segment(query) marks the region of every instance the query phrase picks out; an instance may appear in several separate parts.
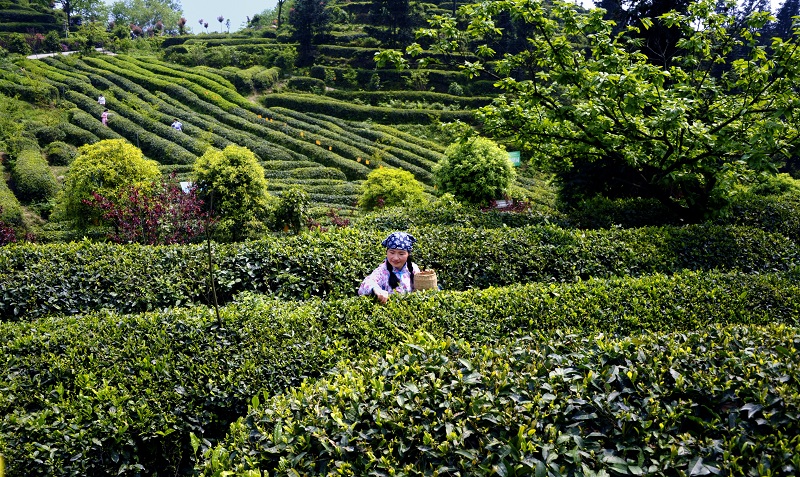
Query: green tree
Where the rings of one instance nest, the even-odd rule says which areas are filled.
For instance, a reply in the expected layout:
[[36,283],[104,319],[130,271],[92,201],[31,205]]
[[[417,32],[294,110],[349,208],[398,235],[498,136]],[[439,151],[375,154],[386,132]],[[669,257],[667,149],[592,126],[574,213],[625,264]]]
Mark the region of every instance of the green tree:
[[396,206],[408,204],[415,205],[422,203],[424,196],[423,185],[409,172],[401,169],[383,168],[372,170],[362,186],[362,191],[358,201],[358,206],[369,211],[379,208]]
[[119,0],[112,3],[110,11],[114,23],[128,25],[132,24],[140,27],[145,31],[154,30],[159,21],[165,27],[165,33],[178,33],[178,23],[183,14],[179,0]]
[[[723,205],[733,185],[761,174],[774,173],[779,157],[790,157],[798,150],[798,115],[796,95],[800,73],[800,51],[796,35],[788,40],[775,39],[768,49],[760,45],[757,34],[770,18],[769,13],[757,12],[743,19],[715,11],[714,0],[703,0],[688,7],[686,14],[671,12],[659,17],[663,26],[682,32],[669,67],[651,63],[636,33],[653,25],[647,19],[617,35],[613,23],[603,19],[603,10],[582,11],[572,3],[531,0],[485,2],[464,6],[459,12],[471,21],[463,34],[478,45],[467,49],[468,43],[449,43],[447,39],[459,32],[453,19],[439,18],[435,27],[421,33],[434,41],[433,51],[450,54],[477,52],[484,60],[467,60],[463,65],[470,75],[489,73],[496,75],[503,94],[478,113],[487,133],[508,139],[531,156],[535,164],[557,171],[568,193],[655,198],[688,220],[697,220]],[[493,25],[493,17],[505,12],[530,24],[527,50],[498,60],[489,71],[486,66],[494,52],[479,41],[503,33]],[[742,45],[747,57],[734,58]],[[420,46],[411,45],[409,52],[421,52]]]
[[309,210],[310,200],[307,192],[295,185],[283,192],[274,211],[275,228],[280,229],[290,230],[295,234],[299,233],[300,229],[305,225],[309,217]]
[[57,0],[52,2],[53,6],[57,6],[66,14],[68,24],[72,28],[73,16],[80,16],[85,21],[95,22],[96,21],[104,21],[108,16],[109,9],[103,0]]
[[641,40],[641,51],[645,53],[651,62],[664,66],[669,64],[676,52],[676,45],[682,34],[681,29],[673,25],[668,25],[661,20],[661,16],[671,11],[686,13],[691,0],[601,0],[597,3],[597,7],[606,9],[605,19],[615,21],[614,34],[627,30],[630,26],[640,26],[643,19],[647,19],[653,23],[649,28],[639,30],[631,33]]
[[370,23],[377,28],[372,28],[368,31],[373,35],[392,47],[400,47],[406,45],[413,39],[412,26],[412,10],[410,0],[372,0],[370,3],[369,18]]
[[442,193],[451,193],[459,200],[466,203],[478,205],[484,205],[495,199],[503,197],[506,193],[515,176],[515,171],[508,157],[507,151],[490,139],[475,136],[457,141],[449,146],[445,152],[445,156],[434,168],[434,179],[438,190]]
[[326,0],[295,0],[294,6],[290,11],[289,22],[293,29],[292,38],[298,42],[298,66],[307,66],[314,62],[314,44],[320,36],[328,31],[331,27],[330,20],[330,13],[328,9]]
[[100,212],[84,202],[90,200],[95,192],[112,199],[118,199],[119,192],[123,186],[138,185],[144,187],[160,176],[157,163],[151,160],[145,159],[140,149],[122,139],[111,139],[80,147],[78,155],[69,167],[65,176],[63,188],[56,197],[54,216],[55,220],[74,220],[77,227],[83,228],[100,219]]
[[73,42],[80,45],[80,49],[85,52],[91,52],[97,47],[107,47],[111,42],[111,36],[107,31],[104,25],[97,22],[85,22],[79,27],[72,38]]
[[776,36],[786,40],[790,39],[794,34],[794,30],[796,22],[796,18],[800,13],[800,0],[785,0],[776,14],[776,19],[770,26],[769,32],[772,36]]
[[283,7],[286,2],[286,0],[277,0],[277,22],[276,26],[279,30],[280,29],[282,22],[282,11]]
[[229,144],[224,150],[209,148],[195,163],[193,170],[199,197],[218,220],[216,228],[217,238],[221,240],[240,240],[256,232],[262,225],[269,203],[265,174],[255,155],[247,148]]

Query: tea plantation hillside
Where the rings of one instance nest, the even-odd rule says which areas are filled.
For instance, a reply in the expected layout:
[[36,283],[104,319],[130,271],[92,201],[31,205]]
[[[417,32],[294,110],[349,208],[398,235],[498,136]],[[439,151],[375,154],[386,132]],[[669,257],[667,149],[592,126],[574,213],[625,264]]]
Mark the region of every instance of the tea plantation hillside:
[[[785,174],[765,174],[740,183],[745,159],[731,166],[728,203],[693,224],[654,198],[602,196],[566,200],[550,171],[537,170],[525,155],[502,199],[478,206],[436,189],[435,172],[464,133],[488,134],[475,112],[499,96],[494,80],[470,77],[439,50],[424,55],[442,61],[402,70],[379,66],[375,55],[402,42],[379,14],[404,2],[289,0],[283,8],[327,6],[332,23],[315,37],[310,58],[288,24],[279,27],[272,10],[254,16],[245,30],[232,34],[178,34],[174,24],[150,32],[85,23],[56,42],[74,53],[34,56],[22,32],[0,34],[0,170],[0,431],[0,477],[11,476],[545,476],[549,477],[674,476],[795,476],[800,468],[800,181]],[[196,202],[187,227],[208,227],[183,241],[118,240],[120,228],[159,230],[173,226],[152,217],[184,206],[180,200],[136,209],[122,222],[103,214],[83,227],[54,218],[80,148],[107,143],[153,160],[136,163],[170,184],[193,181],[205,154],[236,144],[252,152],[266,179],[272,215],[289,214],[295,227],[260,216],[242,240],[214,237],[215,223]],[[392,295],[385,304],[357,293],[360,282],[387,257],[381,241],[395,229],[414,235],[413,263],[436,272],[439,288]],[[358,204],[372,173],[403,169],[420,183],[420,198],[369,211]],[[451,14],[466,1],[412,2],[416,28]],[[0,2],[0,19],[27,16],[36,2]],[[159,192],[153,184],[118,198],[137,205]],[[107,165],[100,161],[88,173],[94,187],[103,188]],[[247,164],[232,172],[230,183],[245,182]],[[175,186],[178,198],[197,197]],[[515,151],[509,136],[499,142]]]
[[[307,106],[324,101],[317,97],[295,98],[295,102],[273,107],[260,106],[238,93],[232,84],[219,75],[193,73],[188,69],[122,55],[112,56],[58,57],[17,62],[19,67],[37,74],[75,107],[68,111],[71,126],[81,130],[66,137],[80,145],[81,138],[100,139],[123,137],[142,149],[145,154],[162,164],[164,171],[175,171],[182,180],[194,161],[209,145],[221,149],[230,144],[247,147],[255,153],[267,169],[272,190],[279,191],[288,184],[303,184],[316,204],[352,208],[357,196],[357,186],[372,169],[383,166],[404,168],[429,187],[432,183],[430,169],[441,157],[443,146],[403,134],[380,122],[394,122],[404,114],[415,121],[428,121],[429,114],[444,120],[469,119],[468,112],[392,111],[386,114],[367,114],[371,122],[351,121],[347,103],[324,100],[329,109],[298,107],[298,100]],[[100,94],[105,95],[110,116],[107,129],[98,120],[103,109],[96,100]],[[170,127],[173,118],[180,118],[184,124],[182,135]],[[337,110],[342,113],[338,117],[330,115]],[[53,135],[67,135],[54,130]]]

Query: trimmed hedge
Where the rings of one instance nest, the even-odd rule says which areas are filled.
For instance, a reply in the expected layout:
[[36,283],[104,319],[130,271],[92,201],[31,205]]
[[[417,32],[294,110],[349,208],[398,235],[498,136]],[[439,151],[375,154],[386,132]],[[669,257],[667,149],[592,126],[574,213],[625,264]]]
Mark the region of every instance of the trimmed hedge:
[[44,150],[48,163],[55,166],[66,166],[70,164],[77,155],[77,148],[74,146],[62,141],[53,141],[48,143]]
[[[70,121],[83,130],[90,132],[95,138],[93,142],[100,140],[111,139],[122,139],[122,136],[109,127],[103,126],[99,116],[94,117],[82,110],[77,108],[73,108],[68,111]],[[115,118],[113,112],[109,117],[109,125]],[[70,96],[76,96],[76,94],[70,92]],[[83,102],[90,101],[89,99],[84,99]]]
[[47,161],[39,150],[26,150],[21,152],[13,166],[11,176],[17,196],[24,201],[33,202],[44,202],[54,197],[59,187],[57,180],[50,168]]
[[316,165],[309,167],[298,167],[288,170],[266,171],[266,178],[283,178],[306,179],[320,179],[346,181],[346,176],[338,169],[327,167],[322,167],[318,165]]
[[685,334],[649,334],[627,337],[560,335],[556,339],[541,337],[504,346],[435,339],[418,332],[409,342],[356,364],[344,363],[319,382],[308,382],[286,394],[253,401],[253,408],[233,426],[225,441],[206,453],[201,475],[405,475],[535,476],[560,475],[755,475],[756,469],[771,469],[770,475],[794,475],[800,468],[800,374],[800,328],[783,326],[711,326],[704,331]]
[[51,105],[58,97],[58,89],[54,86],[43,81],[9,71],[0,70],[0,93],[10,97],[17,97],[22,100],[40,105]]
[[306,130],[351,145],[361,150],[361,157],[367,158],[373,156],[378,156],[388,164],[408,170],[416,175],[418,180],[425,182],[432,182],[431,169],[442,156],[434,151],[426,150],[413,143],[408,142],[396,129],[391,128],[396,134],[389,132],[385,134],[373,131],[373,124],[368,125],[321,115],[310,115],[279,107],[271,108],[275,118],[290,124],[302,122]]
[[[783,236],[749,228],[703,226],[583,231],[544,226],[479,230],[453,227],[413,228],[409,230],[418,240],[414,253],[416,263],[436,269],[440,284],[446,289],[459,290],[532,282],[571,282],[592,277],[633,276],[689,270],[738,270],[755,273],[792,269],[800,264],[797,245]],[[16,244],[0,249],[0,317],[4,320],[29,320],[45,315],[82,313],[103,308],[131,312],[197,303],[209,303],[205,246],[197,245],[153,247],[82,242],[66,244]],[[287,299],[352,296],[361,280],[385,257],[379,244],[387,232],[376,230],[337,229],[326,233],[308,233],[295,236],[270,236],[258,241],[214,246],[218,299],[224,303],[241,291],[253,291]],[[312,194],[312,201],[336,204],[325,194]]]
[[[72,114],[72,121],[85,128],[90,130],[103,139],[122,137],[138,147],[147,156],[163,164],[186,164],[193,163],[197,156],[188,151],[180,145],[157,134],[143,127],[141,123],[132,121],[121,114],[122,108],[111,110],[107,128],[97,120],[93,123],[85,121],[78,124],[76,118],[82,118],[81,114]],[[96,112],[98,119],[103,110],[94,99],[75,91],[67,91],[65,95],[67,99],[73,102],[85,111]],[[162,134],[172,134],[176,132],[168,126],[159,124],[160,128],[153,122],[148,120],[152,129],[160,129]],[[199,148],[202,146],[192,141],[193,146]],[[133,114],[141,120],[142,116]],[[128,110],[125,114],[132,114]]]
[[749,193],[735,196],[730,204],[726,216],[718,220],[718,223],[729,225],[741,225],[758,227],[766,231],[780,233],[788,237],[800,237],[800,191],[792,191],[777,195],[771,195],[765,196]]
[[419,123],[426,124],[433,118],[443,121],[451,121],[460,120],[471,124],[474,120],[472,111],[449,111],[410,109],[397,109],[382,107],[361,106],[347,102],[330,99],[317,95],[293,93],[274,93],[266,95],[262,98],[262,104],[266,107],[280,107],[310,113],[318,113],[342,119],[361,121],[371,120],[378,123],[397,124]]
[[[60,123],[58,127],[64,132],[66,142],[74,146],[79,147],[86,144],[92,144],[99,141],[100,139],[97,135],[75,124],[69,123]],[[82,113],[85,117],[90,118],[86,113]],[[77,117],[77,112],[73,117],[73,118]],[[94,121],[94,117],[90,119]]]
[[[21,204],[4,179],[0,181],[0,220],[8,224],[17,226],[22,224],[22,211]],[[0,162],[0,175],[4,178],[5,176],[5,166]]]
[[[239,302],[221,309],[219,321],[211,309],[198,307],[134,315],[102,313],[78,317],[43,318],[32,323],[0,323],[0,358],[8,367],[0,397],[0,451],[5,455],[10,475],[22,474],[32,476],[146,474],[167,471],[172,475],[191,475],[195,455],[189,434],[197,435],[195,444],[203,448],[223,437],[229,424],[245,413],[249,405],[260,408],[255,396],[270,395],[299,385],[305,377],[320,377],[335,363],[386,350],[418,329],[442,337],[494,343],[535,333],[552,338],[558,329],[572,329],[585,335],[702,330],[707,335],[710,323],[762,325],[779,322],[797,326],[800,313],[800,289],[797,275],[690,273],[676,275],[589,281],[576,284],[536,284],[462,292],[429,292],[393,297],[385,307],[366,297],[293,303],[242,295]],[[610,386],[628,385],[626,371],[638,370],[636,392],[657,392],[649,386],[648,375],[632,364],[649,362],[630,345],[619,348],[619,358],[605,363],[610,370],[619,365],[618,382],[606,382]],[[569,366],[550,367],[543,376],[561,369],[564,386],[549,391],[560,398],[552,403],[566,406],[569,383],[579,384]],[[786,349],[785,358],[797,354],[781,328],[772,328],[773,338],[764,337],[762,344],[780,342]],[[653,357],[662,360],[666,367],[652,377],[666,376],[670,353],[659,353],[653,347]],[[786,374],[772,364],[749,368],[754,372]],[[614,353],[615,343],[598,337],[589,342]],[[746,389],[746,379],[720,386],[717,395],[725,395],[731,385]],[[704,369],[684,374],[687,384],[711,371]],[[684,343],[681,356],[706,353]],[[553,353],[549,359],[569,363],[568,355]],[[778,411],[781,405],[773,401],[764,412]],[[735,360],[727,359],[715,365],[723,369]],[[797,378],[790,375],[787,385],[797,387]],[[737,336],[745,347],[749,341],[741,332]],[[789,393],[785,405],[797,405]],[[693,391],[684,398],[699,398]]]
[[258,90],[261,91],[271,88],[280,81],[281,69],[277,67],[273,67],[271,68],[264,68],[254,74],[252,78],[254,87]]
[[468,228],[489,229],[511,227],[516,228],[530,226],[556,225],[565,228],[571,228],[565,217],[552,210],[549,206],[533,204],[530,210],[522,212],[507,212],[496,209],[482,210],[476,207],[459,203],[452,199],[452,203],[441,198],[415,207],[389,207],[372,212],[359,214],[353,225],[358,228],[373,228],[386,231],[428,227],[455,226]]
[[2,21],[0,24],[0,32],[9,33],[30,34],[31,32],[44,33],[51,31],[55,31],[60,32],[63,27],[60,22],[47,23],[34,21],[26,21],[10,22]]
[[478,97],[456,96],[448,94],[428,91],[355,91],[334,90],[326,92],[326,96],[346,101],[360,100],[367,104],[375,106],[381,103],[385,103],[391,100],[397,100],[409,102],[434,103],[441,103],[447,105],[457,104],[470,109],[476,109],[491,104],[493,97]]
[[287,88],[304,92],[307,92],[319,94],[324,94],[325,90],[325,82],[319,79],[308,77],[292,77],[287,80],[286,83]]

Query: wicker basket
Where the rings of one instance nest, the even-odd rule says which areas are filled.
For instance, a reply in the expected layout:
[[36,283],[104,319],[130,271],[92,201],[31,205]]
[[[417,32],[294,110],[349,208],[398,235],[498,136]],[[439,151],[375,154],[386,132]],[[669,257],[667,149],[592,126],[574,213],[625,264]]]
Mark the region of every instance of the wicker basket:
[[435,270],[430,269],[426,270],[422,270],[414,275],[414,290],[421,290],[438,289],[437,276]]

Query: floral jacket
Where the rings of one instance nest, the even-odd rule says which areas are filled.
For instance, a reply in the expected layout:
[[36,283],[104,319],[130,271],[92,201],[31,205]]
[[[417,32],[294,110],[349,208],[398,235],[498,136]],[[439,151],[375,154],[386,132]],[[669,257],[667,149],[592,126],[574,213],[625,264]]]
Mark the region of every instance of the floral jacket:
[[[358,295],[368,295],[372,293],[374,289],[381,289],[390,293],[406,293],[412,291],[411,276],[408,269],[407,263],[400,270],[394,269],[395,274],[399,277],[399,285],[393,291],[389,286],[389,272],[386,266],[386,260],[381,265],[376,268],[371,274],[364,279],[358,290]],[[412,263],[413,271],[414,275],[419,272],[419,268],[416,263]]]

